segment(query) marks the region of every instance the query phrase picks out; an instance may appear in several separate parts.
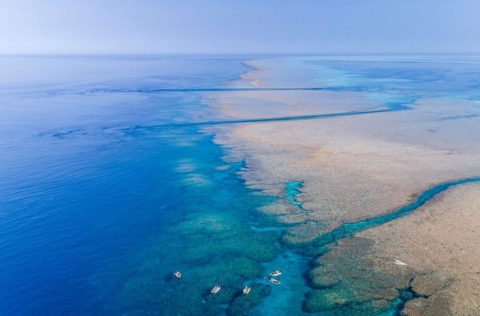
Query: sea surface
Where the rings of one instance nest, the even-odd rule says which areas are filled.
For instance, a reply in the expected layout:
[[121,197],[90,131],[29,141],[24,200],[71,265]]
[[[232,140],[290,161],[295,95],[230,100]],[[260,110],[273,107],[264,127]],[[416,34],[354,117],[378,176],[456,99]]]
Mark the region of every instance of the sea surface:
[[[273,260],[279,253],[275,231],[252,230],[258,221],[252,215],[255,209],[271,199],[246,188],[236,173],[243,166],[241,161],[223,161],[224,150],[212,142],[212,135],[194,126],[148,131],[137,126],[197,121],[210,117],[209,109],[203,104],[201,94],[188,92],[150,93],[153,88],[220,87],[246,70],[240,58],[202,57],[1,57],[0,62],[2,70],[0,104],[0,315],[168,315],[179,314],[202,315],[219,313],[230,300],[219,295],[216,302],[204,303],[204,292],[219,282],[224,286],[223,293],[241,290],[245,282],[263,274],[263,263]],[[171,273],[182,270],[184,283],[172,282]]]
[[[303,274],[310,259],[284,247],[278,240],[283,228],[258,212],[259,208],[281,200],[302,208],[295,196],[301,191],[301,178],[285,183],[285,196],[273,197],[246,186],[238,172],[247,167],[242,160],[227,159],[230,149],[216,144],[211,125],[249,123],[241,120],[230,121],[205,103],[206,93],[231,89],[229,83],[249,69],[244,62],[255,57],[186,56],[182,57],[109,56],[17,57],[0,57],[0,315],[246,315],[301,315],[303,296],[308,289]],[[475,101],[480,99],[480,68],[477,59],[457,63],[446,57],[425,63],[419,58],[407,63],[401,58],[387,59],[312,58],[278,60],[317,70],[316,75],[305,89],[327,89],[365,92],[369,98],[383,101],[388,111],[406,110],[419,97],[444,97]],[[340,238],[366,227],[383,223],[403,214],[402,208],[397,215],[362,223],[318,242],[323,247],[331,239]],[[282,288],[270,285],[264,277],[275,268],[284,271]],[[245,285],[252,285],[252,291],[247,299],[238,294]],[[223,288],[217,296],[209,295],[209,289],[219,283]],[[323,118],[320,114],[312,117],[277,118],[280,120]],[[177,281],[171,274],[179,269],[183,278]],[[369,113],[344,113],[340,115],[361,115]]]

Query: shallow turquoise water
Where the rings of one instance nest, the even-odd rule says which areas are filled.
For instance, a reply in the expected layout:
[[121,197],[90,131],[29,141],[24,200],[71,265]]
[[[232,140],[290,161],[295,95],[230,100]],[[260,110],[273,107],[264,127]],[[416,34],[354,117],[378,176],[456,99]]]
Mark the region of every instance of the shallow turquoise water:
[[338,240],[349,237],[356,233],[367,229],[373,227],[384,224],[409,214],[417,209],[432,199],[437,195],[445,191],[454,186],[465,184],[480,182],[480,177],[472,177],[449,181],[435,185],[420,194],[416,199],[409,203],[384,215],[378,216],[352,223],[347,223],[342,225],[328,233],[324,234],[320,238],[310,245],[314,252],[321,250],[326,245],[333,243]]

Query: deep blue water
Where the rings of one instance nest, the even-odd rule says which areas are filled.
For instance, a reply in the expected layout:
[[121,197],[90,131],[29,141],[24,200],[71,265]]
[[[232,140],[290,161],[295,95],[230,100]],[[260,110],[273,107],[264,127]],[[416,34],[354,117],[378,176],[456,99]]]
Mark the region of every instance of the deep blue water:
[[[247,265],[245,276],[231,275],[233,286],[240,286],[247,276],[259,276],[262,262],[273,259],[278,251],[273,233],[250,232],[252,210],[270,200],[246,189],[235,173],[242,166],[242,162],[226,163],[220,158],[226,153],[212,142],[212,136],[193,126],[162,131],[134,130],[134,126],[194,120],[209,114],[199,94],[175,92],[152,95],[148,93],[109,93],[108,89],[149,89],[153,87],[219,87],[245,70],[238,58],[193,58],[25,57],[5,57],[0,60],[3,75],[0,106],[0,309],[2,315],[38,315],[173,314],[176,304],[185,306],[185,297],[164,290],[172,285],[167,277],[178,268],[187,276],[195,273],[197,286],[203,290],[208,289],[216,279],[206,280],[205,261],[231,256],[246,259],[238,265]],[[216,314],[226,301],[205,308],[192,302],[190,314]],[[207,252],[216,235],[231,242],[223,250]],[[249,234],[255,248],[248,253],[240,248],[241,237]],[[195,230],[216,223],[218,229],[229,228],[224,233]],[[79,94],[78,91],[101,88],[108,91],[92,94]],[[205,250],[195,257],[188,247]],[[181,227],[182,220],[195,227]],[[148,280],[138,287],[135,283]],[[229,291],[227,281],[224,292]],[[228,269],[220,264],[219,269]]]

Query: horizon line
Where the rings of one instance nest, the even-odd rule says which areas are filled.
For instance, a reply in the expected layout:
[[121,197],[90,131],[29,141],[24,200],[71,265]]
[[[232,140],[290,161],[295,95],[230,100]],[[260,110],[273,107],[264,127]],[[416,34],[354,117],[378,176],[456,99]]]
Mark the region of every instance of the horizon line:
[[480,52],[453,52],[449,53],[443,52],[421,52],[423,53],[404,52],[392,53],[394,52],[384,53],[375,52],[367,53],[333,53],[312,53],[260,53],[250,52],[246,53],[222,52],[208,52],[203,53],[197,52],[188,53],[184,52],[173,53],[161,52],[157,53],[0,53],[0,57],[82,57],[97,57],[120,56],[130,57],[141,56],[151,57],[170,56],[240,56],[480,56]]

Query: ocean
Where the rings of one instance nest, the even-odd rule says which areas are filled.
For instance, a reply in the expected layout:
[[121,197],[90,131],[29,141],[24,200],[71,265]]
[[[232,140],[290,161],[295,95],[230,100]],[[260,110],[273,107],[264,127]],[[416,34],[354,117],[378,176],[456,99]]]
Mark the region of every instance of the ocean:
[[[240,58],[202,57],[3,57],[0,61],[2,71],[0,109],[0,281],[0,310],[2,315],[153,315],[176,314],[195,315],[218,314],[231,299],[232,294],[264,273],[262,264],[278,256],[277,231],[252,230],[260,220],[254,215],[257,208],[273,199],[247,188],[236,173],[243,167],[242,161],[224,161],[225,150],[214,143],[212,134],[194,126],[157,129],[137,128],[141,126],[197,121],[214,115],[203,103],[200,93],[182,92],[149,92],[154,87],[172,88],[220,87],[246,69]],[[223,289],[213,302],[206,303],[204,293],[216,284],[221,282]],[[172,273],[179,270],[183,273],[182,283],[171,279]],[[266,295],[253,290],[252,297]]]
[[[319,255],[330,242],[407,214],[456,182],[440,184],[394,214],[345,225],[313,243],[313,250],[288,249],[279,241],[284,227],[258,210],[280,201],[302,209],[302,203],[295,196],[301,192],[302,179],[291,179],[281,196],[271,196],[246,184],[240,174],[247,168],[245,161],[230,154],[231,148],[217,144],[214,125],[235,124],[325,118],[409,110],[416,99],[428,97],[478,101],[478,64],[475,59],[457,64],[452,56],[404,63],[401,58],[350,59],[346,57],[292,58],[273,61],[313,69],[316,76],[307,86],[274,87],[269,90],[295,89],[363,92],[368,98],[383,102],[385,107],[346,112],[287,117],[231,120],[207,104],[208,93],[235,91],[231,84],[250,68],[243,63],[255,57],[217,56],[22,56],[0,57],[0,220],[0,315],[238,315],[301,315],[303,298],[308,289],[305,274],[313,255]],[[275,268],[284,271],[281,287],[269,284],[266,278]],[[210,289],[217,284],[223,288],[217,295],[210,295]],[[240,293],[247,284],[253,289],[247,298]],[[391,315],[398,313],[398,302],[391,302]],[[181,271],[182,279],[173,277],[174,271]],[[478,177],[459,181],[476,182]]]

